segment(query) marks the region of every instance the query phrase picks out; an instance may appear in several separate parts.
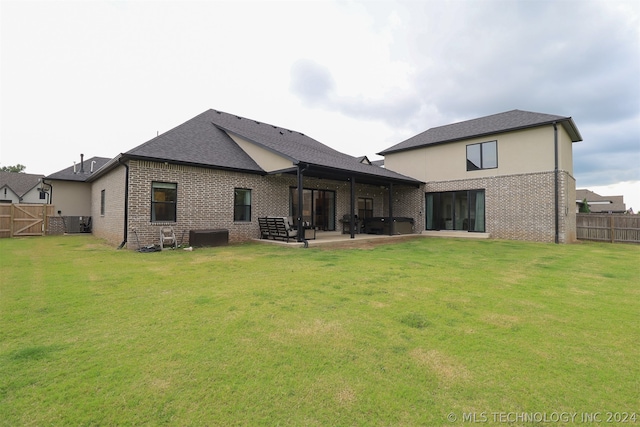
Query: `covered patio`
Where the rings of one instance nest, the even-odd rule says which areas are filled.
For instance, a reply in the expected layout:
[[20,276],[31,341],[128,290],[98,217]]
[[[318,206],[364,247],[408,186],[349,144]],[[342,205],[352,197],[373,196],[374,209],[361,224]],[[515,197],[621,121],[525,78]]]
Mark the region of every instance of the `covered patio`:
[[[306,240],[308,247],[351,246],[355,246],[371,244],[378,244],[391,243],[414,238],[421,237],[421,234],[382,235],[366,234],[356,234],[354,235],[342,233],[341,231],[316,231],[316,239]],[[283,240],[263,239],[254,239],[254,241],[267,244],[283,245],[289,247],[305,247],[305,242],[292,239],[288,241]]]

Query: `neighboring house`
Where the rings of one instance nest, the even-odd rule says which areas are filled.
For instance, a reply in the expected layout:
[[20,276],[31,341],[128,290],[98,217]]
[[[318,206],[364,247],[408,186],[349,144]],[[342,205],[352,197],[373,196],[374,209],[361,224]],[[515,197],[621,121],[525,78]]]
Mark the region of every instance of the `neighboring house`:
[[296,223],[301,220],[320,230],[339,230],[344,215],[355,215],[381,217],[410,217],[416,220],[415,232],[420,232],[424,227],[420,218],[424,197],[423,183],[419,180],[370,164],[366,158],[357,158],[338,152],[299,132],[214,110],[208,110],[171,130],[114,158],[87,179],[91,186],[91,211],[94,234],[122,247],[127,243],[134,248],[159,243],[159,229],[164,226],[172,226],[180,242],[187,243],[190,229],[228,229],[231,243],[259,237],[258,216],[291,216]]
[[602,196],[587,189],[578,189],[576,192],[576,212],[578,212],[585,199],[586,199],[589,209],[591,213],[625,213],[627,210],[622,195],[614,196]]
[[573,174],[572,143],[583,140],[571,117],[513,110],[507,112],[430,129],[379,153],[385,157],[384,164],[387,170],[397,171],[426,183],[424,209],[426,230],[450,230],[486,232],[493,238],[565,243],[575,241],[575,180]]
[[44,175],[0,171],[0,203],[34,203],[45,204],[49,203],[49,198],[46,186],[41,186],[41,181]]

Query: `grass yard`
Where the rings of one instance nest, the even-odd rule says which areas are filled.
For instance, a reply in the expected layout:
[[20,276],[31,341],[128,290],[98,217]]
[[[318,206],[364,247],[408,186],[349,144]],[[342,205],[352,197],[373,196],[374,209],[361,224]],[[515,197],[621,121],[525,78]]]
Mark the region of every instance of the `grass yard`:
[[640,424],[640,246],[589,243],[562,245],[501,241],[474,241],[420,238],[362,249],[303,249],[257,244],[145,254],[117,250],[88,235],[73,236],[0,240],[0,425],[136,425],[449,426],[483,422],[489,425],[563,425],[612,421]]

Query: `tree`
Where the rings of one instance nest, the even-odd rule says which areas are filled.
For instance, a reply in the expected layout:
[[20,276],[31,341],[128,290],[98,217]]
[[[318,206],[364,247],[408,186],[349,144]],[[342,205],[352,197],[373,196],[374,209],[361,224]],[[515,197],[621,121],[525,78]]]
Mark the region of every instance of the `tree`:
[[584,198],[579,208],[579,213],[590,213],[590,208],[589,206],[586,198]]
[[21,164],[17,164],[14,166],[4,166],[0,167],[0,170],[4,172],[10,172],[23,173],[26,168],[26,166]]

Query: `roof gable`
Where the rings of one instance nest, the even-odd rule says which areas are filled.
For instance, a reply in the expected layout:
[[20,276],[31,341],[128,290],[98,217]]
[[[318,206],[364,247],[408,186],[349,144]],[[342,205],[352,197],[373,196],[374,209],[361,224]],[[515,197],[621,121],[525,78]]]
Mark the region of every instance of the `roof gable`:
[[555,122],[561,124],[574,142],[583,140],[571,117],[566,117],[548,114],[516,110],[506,112],[429,129],[417,135],[378,153],[382,155],[426,146],[451,142],[487,135],[496,134],[551,124]]
[[227,169],[256,173],[266,173],[251,156],[251,150],[244,151],[231,136],[236,136],[267,151],[291,161],[292,166],[296,164],[311,165],[336,171],[342,174],[358,174],[379,179],[387,179],[416,184],[421,182],[412,178],[368,164],[363,164],[356,158],[333,149],[299,132],[215,110],[210,109],[167,132],[125,153],[124,157],[191,164],[197,166]]
[[211,119],[212,115],[211,109],[125,153],[128,157],[140,158],[163,161],[171,161],[202,166],[241,170],[262,173],[263,171],[252,158],[245,153],[228,135],[213,124]]
[[21,198],[28,192],[40,184],[40,180],[45,177],[44,175],[13,172],[8,172],[0,171],[0,188],[8,187],[12,191],[20,198]]
[[297,163],[318,166],[347,173],[352,173],[411,182],[416,184],[420,182],[416,180],[386,169],[360,162],[361,158],[354,157],[331,148],[300,132],[214,110],[210,110],[202,114],[208,114],[212,122],[221,129],[239,136],[262,147],[267,150],[276,153]]

